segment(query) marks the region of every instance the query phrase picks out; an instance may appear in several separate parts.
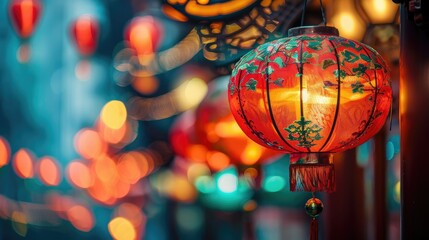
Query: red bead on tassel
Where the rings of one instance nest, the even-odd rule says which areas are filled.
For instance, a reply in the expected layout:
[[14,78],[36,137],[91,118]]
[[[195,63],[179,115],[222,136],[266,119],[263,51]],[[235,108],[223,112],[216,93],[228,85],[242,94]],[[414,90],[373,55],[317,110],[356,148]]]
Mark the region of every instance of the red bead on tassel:
[[317,240],[318,238],[318,222],[316,218],[317,218],[319,214],[323,211],[323,203],[318,199],[314,197],[307,201],[305,205],[305,209],[307,214],[312,217],[312,219],[310,229],[310,240]]

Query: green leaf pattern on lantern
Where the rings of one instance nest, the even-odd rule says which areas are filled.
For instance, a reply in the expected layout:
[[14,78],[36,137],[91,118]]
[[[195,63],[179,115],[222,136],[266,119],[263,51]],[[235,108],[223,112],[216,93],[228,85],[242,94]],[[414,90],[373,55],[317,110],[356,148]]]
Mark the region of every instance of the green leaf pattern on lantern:
[[371,58],[364,54],[360,54],[361,59],[362,59],[367,62],[371,62]]
[[306,63],[304,62],[308,62],[306,61],[314,56],[313,55],[307,52],[303,52],[301,62]]
[[351,84],[353,94],[354,93],[359,93],[363,94],[364,92],[364,88],[363,90],[364,85],[359,81],[354,82],[356,83]]
[[309,148],[317,144],[312,143],[316,140],[319,140],[323,138],[320,134],[320,131],[323,129],[316,124],[312,124],[312,120],[307,120],[302,116],[300,120],[297,120],[286,128],[283,129],[289,133],[288,135],[288,139],[294,141],[298,141],[298,145],[296,146],[302,147]]
[[235,89],[236,91],[235,85],[230,83],[229,85],[229,89],[230,93],[231,96],[235,94]]
[[281,87],[283,86],[284,79],[280,78],[279,78],[275,80],[274,79],[273,83],[278,86]]
[[336,79],[337,78],[340,76],[341,78],[345,78],[347,75],[347,74],[344,70],[340,70],[336,69],[336,71],[335,69],[333,73]]
[[249,90],[256,91],[256,86],[258,82],[255,79],[251,78],[246,84],[246,90]]
[[340,53],[343,55],[344,59],[344,61],[346,61],[352,63],[357,62],[355,61],[359,60],[359,56],[358,56],[355,54],[347,50],[344,51]]
[[327,59],[323,61],[322,66],[323,70],[325,70],[330,66],[335,65],[335,62],[331,59]]
[[319,41],[309,41],[307,46],[309,47],[307,48],[310,48],[314,50],[321,50],[322,48],[321,42]]
[[349,41],[341,41],[341,45],[343,45],[343,46],[352,48],[357,51],[360,51],[362,48],[362,46],[358,45],[356,45],[356,43],[352,41],[348,40]]
[[352,71],[356,76],[360,77],[364,75],[367,69],[367,65],[366,67],[364,64],[358,64],[358,67],[352,69]]
[[255,73],[258,68],[258,66],[256,66],[253,62],[249,64],[247,64],[246,69],[248,73]]
[[275,63],[281,68],[284,67],[284,63],[282,58],[281,57],[277,57],[272,61]]
[[296,38],[293,38],[285,44],[285,46],[286,50],[290,50],[297,47],[298,45],[298,43]]

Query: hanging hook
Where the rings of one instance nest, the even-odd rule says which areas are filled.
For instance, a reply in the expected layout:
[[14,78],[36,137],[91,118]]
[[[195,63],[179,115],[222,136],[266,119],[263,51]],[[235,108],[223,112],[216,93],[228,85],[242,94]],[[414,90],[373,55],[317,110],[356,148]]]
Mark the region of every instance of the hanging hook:
[[[324,12],[322,0],[319,0],[321,14],[322,16],[322,20],[325,27],[327,23],[326,21],[325,12]],[[306,12],[307,0],[304,0],[304,4],[302,13],[301,18],[301,26],[305,25],[304,24],[305,12]]]

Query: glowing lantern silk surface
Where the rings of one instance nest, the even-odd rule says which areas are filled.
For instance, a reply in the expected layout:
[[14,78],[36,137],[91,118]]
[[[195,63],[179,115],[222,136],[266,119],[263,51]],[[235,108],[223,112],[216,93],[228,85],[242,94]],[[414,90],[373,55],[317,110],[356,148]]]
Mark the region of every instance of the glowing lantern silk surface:
[[374,49],[362,43],[340,37],[336,28],[323,26],[317,27],[305,27],[290,29],[288,38],[281,39],[262,45],[244,56],[236,65],[229,83],[229,101],[232,112],[238,124],[251,139],[264,146],[292,154],[290,172],[291,190],[318,191],[335,191],[332,154],[356,147],[366,141],[381,129],[384,124],[389,111],[392,94],[388,69],[383,59]]

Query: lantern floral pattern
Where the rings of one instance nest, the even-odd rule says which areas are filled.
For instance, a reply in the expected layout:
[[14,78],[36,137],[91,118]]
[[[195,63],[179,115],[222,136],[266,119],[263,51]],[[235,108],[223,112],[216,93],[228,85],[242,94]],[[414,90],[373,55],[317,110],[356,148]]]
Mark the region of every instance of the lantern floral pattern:
[[236,120],[245,133],[256,142],[264,146],[289,153],[340,152],[358,146],[373,136],[384,124],[389,112],[392,94],[388,67],[378,53],[367,45],[338,36],[338,31],[331,27],[313,27],[308,29],[302,28],[292,31],[292,36],[264,44],[242,57],[233,70],[228,89],[231,110]]

